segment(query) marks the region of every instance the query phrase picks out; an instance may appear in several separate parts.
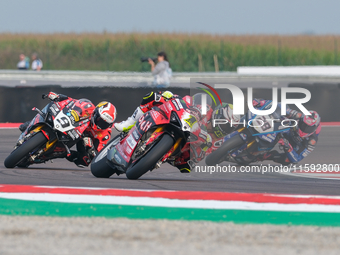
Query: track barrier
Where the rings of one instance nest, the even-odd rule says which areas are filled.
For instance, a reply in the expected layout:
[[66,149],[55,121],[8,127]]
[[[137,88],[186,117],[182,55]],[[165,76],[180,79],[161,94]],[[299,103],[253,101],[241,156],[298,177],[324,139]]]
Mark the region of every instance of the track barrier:
[[[143,96],[152,90],[150,87],[138,87],[134,88],[126,87],[62,87],[58,85],[48,85],[44,86],[28,87],[23,86],[11,87],[0,86],[0,122],[14,122],[21,123],[32,119],[36,113],[31,110],[34,106],[42,109],[48,102],[47,100],[42,100],[40,95],[45,94],[51,91],[69,96],[76,99],[85,98],[90,100],[95,104],[105,100],[113,103],[117,108],[117,121],[122,121],[132,114],[135,109],[140,103]],[[308,89],[311,93],[312,97],[310,101],[304,105],[310,110],[316,110],[320,115],[323,122],[335,122],[340,121],[340,112],[336,110],[340,108],[340,84],[320,83],[309,84],[307,83],[290,83],[289,87],[300,87]],[[272,95],[272,89],[262,88],[255,88],[253,92],[253,97],[267,99],[271,99]],[[222,101],[232,103],[232,96],[228,89],[216,89],[221,97]],[[172,93],[183,96],[195,93],[195,91],[188,88],[171,88]],[[288,95],[292,98],[300,98],[299,94],[292,93]],[[242,89],[246,99],[247,93],[246,89]]]

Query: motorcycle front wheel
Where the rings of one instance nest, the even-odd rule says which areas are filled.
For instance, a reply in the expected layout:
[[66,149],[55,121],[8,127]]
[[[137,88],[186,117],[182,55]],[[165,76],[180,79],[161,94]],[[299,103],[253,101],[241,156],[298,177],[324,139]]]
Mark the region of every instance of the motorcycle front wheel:
[[47,138],[45,136],[42,132],[39,132],[36,134],[17,148],[8,156],[4,162],[4,166],[7,168],[13,168],[19,164],[23,160],[30,155],[31,152],[40,147],[47,142]]
[[109,142],[99,153],[93,160],[91,164],[91,172],[95,177],[100,178],[108,178],[113,175],[116,171],[114,168],[110,167],[107,163],[107,155],[109,150],[119,143],[120,139],[121,139],[119,135],[118,135]]
[[221,163],[226,156],[229,152],[231,150],[239,147],[245,143],[239,135],[235,135],[222,144],[220,148],[210,154],[206,157],[205,163],[210,166],[213,166],[219,163]]
[[140,160],[129,169],[127,170],[126,175],[128,179],[137,179],[139,178],[147,172],[153,169],[158,161],[171,149],[174,144],[174,140],[170,135],[166,134],[164,134],[157,144],[152,147]]

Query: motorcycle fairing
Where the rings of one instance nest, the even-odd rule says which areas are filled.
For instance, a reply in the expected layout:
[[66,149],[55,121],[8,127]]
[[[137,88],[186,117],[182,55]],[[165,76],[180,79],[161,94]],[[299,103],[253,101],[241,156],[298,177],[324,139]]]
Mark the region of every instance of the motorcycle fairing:
[[[131,158],[135,150],[137,145],[141,142],[141,138],[150,130],[152,130],[152,134],[148,138],[146,146],[155,142],[163,133],[168,131],[165,129],[157,129],[164,125],[173,125],[177,128],[181,128],[185,125],[189,125],[182,118],[191,118],[190,114],[184,100],[177,99],[173,99],[160,106],[155,107],[141,116],[134,127],[130,130],[128,135],[108,153],[107,157],[110,164],[114,164],[116,168],[124,173],[127,167],[135,161]],[[185,131],[189,131],[191,129],[187,127]]]
[[[72,100],[65,100],[61,102],[50,102],[40,111],[45,115],[43,116],[39,113],[33,118],[24,132],[19,137],[18,141],[24,141],[28,136],[40,131],[44,133],[48,141],[45,146],[44,151],[45,151],[42,155],[35,159],[33,163],[41,163],[54,158],[63,158],[67,153],[66,144],[70,147],[72,147],[82,135],[89,125],[90,123],[90,107],[94,108],[93,105],[86,101],[76,102]],[[64,130],[61,125],[64,124]],[[60,125],[59,129],[56,125]],[[65,121],[67,118],[67,124]]]

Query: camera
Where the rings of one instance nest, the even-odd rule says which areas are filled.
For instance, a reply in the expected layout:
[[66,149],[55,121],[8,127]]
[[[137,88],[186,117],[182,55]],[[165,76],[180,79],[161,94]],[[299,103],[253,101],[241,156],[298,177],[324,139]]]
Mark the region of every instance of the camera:
[[153,60],[155,63],[157,60],[157,58],[147,57],[142,57],[140,58],[141,62],[148,62],[148,60],[149,58]]

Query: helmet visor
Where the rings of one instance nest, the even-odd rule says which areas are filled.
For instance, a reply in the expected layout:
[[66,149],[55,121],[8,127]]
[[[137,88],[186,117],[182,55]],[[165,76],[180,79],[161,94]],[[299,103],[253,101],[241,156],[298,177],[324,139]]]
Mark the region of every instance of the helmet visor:
[[94,117],[94,124],[99,128],[103,130],[104,129],[106,129],[112,126],[113,125],[109,123],[102,119],[99,114],[96,114]]
[[310,134],[316,131],[317,127],[316,125],[310,126],[303,121],[299,121],[298,126],[299,128],[303,133]]

